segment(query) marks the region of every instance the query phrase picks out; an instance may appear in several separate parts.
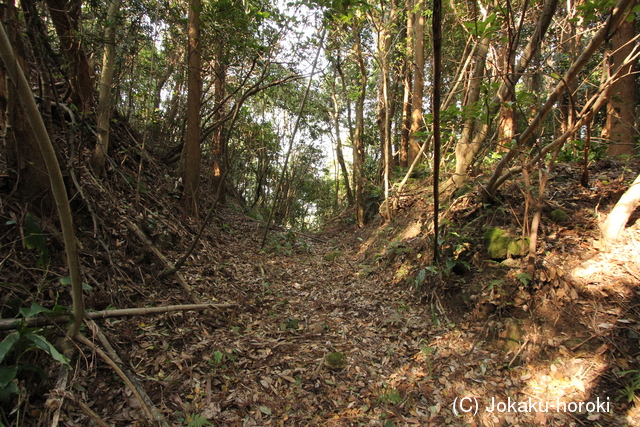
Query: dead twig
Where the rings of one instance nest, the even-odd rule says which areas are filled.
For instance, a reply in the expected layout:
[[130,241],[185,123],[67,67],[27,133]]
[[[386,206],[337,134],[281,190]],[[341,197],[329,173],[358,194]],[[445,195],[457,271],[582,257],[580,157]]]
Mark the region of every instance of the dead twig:
[[141,395],[137,387],[135,387],[127,375],[122,370],[107,354],[85,337],[82,335],[77,335],[76,340],[88,347],[96,353],[110,366],[111,366],[116,373],[125,383],[139,402],[144,413],[148,421],[153,424],[160,422],[160,420],[155,419],[150,409]]
[[155,406],[144,389],[133,374],[124,367],[124,363],[108,340],[106,336],[95,322],[91,320],[85,320],[85,322],[96,336],[97,336],[109,356],[114,362],[122,366],[121,368],[124,374],[128,377],[132,384],[138,391],[140,395],[151,412],[155,420],[163,427],[169,427],[169,425],[166,421],[161,413]]
[[[185,305],[177,305],[157,307],[148,307],[110,310],[106,310],[95,312],[85,312],[84,318],[93,319],[144,315],[173,312],[174,311],[181,311],[215,309],[221,309],[235,307],[235,304],[189,304]],[[70,320],[70,316],[62,315],[64,316],[42,317],[37,317],[26,319],[19,319],[15,318],[7,319],[0,319],[0,330],[4,330],[15,329],[17,325],[24,321],[27,327],[42,326],[57,323],[63,323]]]
[[[160,251],[151,241],[140,228],[127,218],[123,219],[128,228],[143,242],[166,267],[169,271],[176,268]],[[178,282],[187,295],[187,297],[192,303],[197,304],[198,302],[196,298],[192,294],[190,286],[178,271],[173,272]]]

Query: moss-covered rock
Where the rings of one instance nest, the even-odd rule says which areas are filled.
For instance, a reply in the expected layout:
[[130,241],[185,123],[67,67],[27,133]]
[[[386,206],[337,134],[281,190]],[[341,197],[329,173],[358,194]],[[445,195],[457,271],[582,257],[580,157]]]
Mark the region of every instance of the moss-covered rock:
[[503,259],[515,256],[519,256],[528,252],[529,240],[528,238],[516,237],[512,236],[508,231],[498,228],[491,228],[484,233],[484,236],[488,254],[493,259]]
[[324,256],[324,260],[330,262],[334,260],[342,255],[342,252],[340,251],[333,251],[328,253]]
[[568,216],[566,212],[561,209],[556,209],[551,212],[551,217],[554,221],[559,222],[564,222],[568,220]]
[[326,355],[325,358],[325,365],[331,369],[335,370],[339,370],[343,369],[346,365],[346,361],[343,352],[334,352]]

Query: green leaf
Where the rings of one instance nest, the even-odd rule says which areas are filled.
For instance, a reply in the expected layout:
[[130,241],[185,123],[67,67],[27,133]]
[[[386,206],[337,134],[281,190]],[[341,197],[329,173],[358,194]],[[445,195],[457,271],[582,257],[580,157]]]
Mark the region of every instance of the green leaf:
[[48,263],[48,251],[45,237],[40,227],[31,214],[26,214],[24,222],[24,240],[25,246],[29,249],[37,249],[40,257],[36,265],[38,266],[42,266]]
[[24,318],[31,318],[36,316],[41,313],[51,314],[51,310],[48,309],[36,303],[32,303],[32,305],[28,308],[23,307],[19,309],[21,314]]
[[70,276],[60,277],[59,280],[60,284],[65,285],[69,285],[71,284],[71,280]]
[[[10,400],[11,394],[18,394],[19,392],[18,388],[14,382],[10,382],[4,387],[0,387],[0,400],[4,401],[6,402]],[[4,426],[2,425],[0,421],[0,426]]]
[[0,388],[6,388],[9,383],[14,379],[18,371],[18,366],[9,367],[4,365],[0,365]]
[[0,364],[4,360],[6,356],[20,339],[20,335],[16,330],[7,336],[0,344]]
[[421,269],[418,273],[415,280],[415,287],[418,288],[424,281],[426,277],[426,271],[425,269]]
[[46,373],[43,368],[37,365],[29,364],[25,364],[23,365],[19,365],[18,367],[21,371],[25,370],[34,372],[38,374],[42,380],[46,380],[48,378]]
[[63,365],[70,368],[70,366],[67,357],[58,352],[56,348],[43,337],[34,333],[29,333],[25,336],[34,343],[38,347],[47,352],[52,357],[57,361]]
[[260,406],[259,408],[261,412],[265,414],[266,415],[271,415],[272,413],[272,412],[269,407],[264,406]]

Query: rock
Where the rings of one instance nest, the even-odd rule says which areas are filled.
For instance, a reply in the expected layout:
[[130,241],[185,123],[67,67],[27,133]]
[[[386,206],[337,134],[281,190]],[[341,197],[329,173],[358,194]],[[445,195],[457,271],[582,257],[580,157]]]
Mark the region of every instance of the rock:
[[529,239],[520,237],[513,237],[508,231],[498,228],[491,228],[484,233],[484,236],[488,254],[493,259],[503,259],[528,253]]
[[343,352],[334,352],[326,355],[325,358],[325,365],[333,370],[342,370],[346,365],[346,363]]
[[551,218],[555,221],[560,222],[564,222],[568,220],[568,216],[566,212],[561,209],[556,209],[551,212]]
[[324,260],[329,262],[334,260],[342,255],[342,252],[340,251],[333,251],[328,253],[324,256]]

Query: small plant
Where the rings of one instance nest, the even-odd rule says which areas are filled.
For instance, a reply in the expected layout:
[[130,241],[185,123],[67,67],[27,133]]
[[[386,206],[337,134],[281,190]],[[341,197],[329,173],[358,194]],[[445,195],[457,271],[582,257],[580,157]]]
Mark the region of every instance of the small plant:
[[187,415],[184,419],[184,423],[185,423],[187,427],[201,427],[209,425],[214,425],[203,416],[199,414],[195,414],[193,415]]
[[435,352],[437,348],[424,344],[420,346],[420,350],[426,362],[428,370],[428,372],[432,372],[432,356]]
[[627,403],[631,403],[636,400],[637,396],[636,394],[640,389],[640,370],[631,370],[629,371],[625,371],[620,373],[621,376],[625,376],[628,374],[633,374],[631,377],[629,382],[627,382],[622,390],[620,390],[620,398],[626,398]]
[[419,289],[426,277],[426,270],[424,269],[420,269],[416,277],[414,284],[416,289]]
[[532,279],[531,275],[523,272],[521,273],[516,274],[516,278],[524,285],[527,286],[530,282]]
[[385,387],[380,393],[378,397],[379,403],[384,404],[389,404],[398,405],[402,403],[403,399],[400,393],[397,389],[393,388],[389,388]]
[[36,263],[36,267],[40,267],[47,268],[49,261],[49,255],[46,240],[42,230],[32,215],[26,214],[24,221],[24,243],[26,248],[31,249],[36,249],[39,255],[39,259]]
[[[42,350],[62,365],[69,367],[68,359],[62,354],[42,335],[43,329],[39,328],[28,328],[24,322],[16,330],[8,334],[0,344],[0,400],[8,401],[12,395],[20,393],[16,384],[19,371],[29,371],[36,372],[43,381],[47,379],[46,373],[41,366],[23,362],[25,357],[28,353],[38,349]],[[53,311],[34,303],[30,308],[20,308],[20,313],[25,319],[42,313],[54,315]]]

